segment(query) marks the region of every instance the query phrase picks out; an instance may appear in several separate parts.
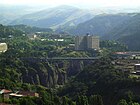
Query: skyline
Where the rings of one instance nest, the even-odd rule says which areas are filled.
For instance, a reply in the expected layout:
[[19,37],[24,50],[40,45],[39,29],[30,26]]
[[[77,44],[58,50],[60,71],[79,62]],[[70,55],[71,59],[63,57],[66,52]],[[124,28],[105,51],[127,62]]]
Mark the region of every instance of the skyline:
[[61,5],[68,5],[80,7],[87,8],[103,7],[139,7],[140,5],[140,1],[138,0],[133,0],[133,2],[129,1],[128,3],[128,0],[120,0],[122,1],[116,0],[50,0],[52,1],[48,0],[0,0],[0,4],[3,5],[20,5],[35,6],[46,6],[53,7]]

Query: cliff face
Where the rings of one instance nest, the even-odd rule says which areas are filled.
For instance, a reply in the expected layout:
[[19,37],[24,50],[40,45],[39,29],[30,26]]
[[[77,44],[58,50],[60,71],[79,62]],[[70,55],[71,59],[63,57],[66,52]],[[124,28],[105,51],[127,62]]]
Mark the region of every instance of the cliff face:
[[85,66],[91,63],[91,61],[59,61],[47,62],[43,62],[27,61],[23,61],[24,65],[24,67],[20,67],[21,73],[21,81],[28,83],[40,85],[42,85],[49,88],[52,87],[54,87],[58,85],[62,85],[66,83],[71,76],[75,76],[77,74],[81,71],[82,71]]
[[59,85],[63,85],[66,81],[67,80],[66,77],[66,72],[61,70],[60,69],[62,68],[58,68],[53,65],[52,65],[48,62],[43,63],[33,62],[29,62],[27,63],[26,61],[25,66],[27,68],[21,68],[23,69],[21,77],[21,80],[24,82],[33,84],[42,85],[48,87],[53,87],[58,84]]

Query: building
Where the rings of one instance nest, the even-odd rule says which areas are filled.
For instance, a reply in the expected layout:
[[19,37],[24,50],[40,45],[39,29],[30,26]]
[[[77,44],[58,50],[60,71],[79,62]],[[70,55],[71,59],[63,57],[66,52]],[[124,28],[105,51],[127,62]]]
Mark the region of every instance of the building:
[[12,93],[11,92],[10,97],[15,98],[13,97],[17,98],[29,96],[30,97],[39,97],[39,94],[35,92],[25,91],[17,91],[16,93]]
[[92,49],[99,50],[99,37],[97,36],[87,35],[85,36],[76,36],[75,39],[75,50],[85,50]]
[[134,70],[137,71],[139,71],[140,73],[140,64],[135,64],[134,66]]
[[25,91],[20,91],[16,93],[23,96],[38,97],[39,97],[39,94],[35,92]]
[[12,91],[4,89],[2,89],[1,91],[0,89],[0,94],[1,94],[3,99],[6,100],[4,99],[9,99],[9,94],[13,92]]
[[140,75],[140,64],[134,64],[134,72],[131,73],[134,74]]
[[0,52],[4,52],[7,51],[8,48],[6,43],[0,43]]

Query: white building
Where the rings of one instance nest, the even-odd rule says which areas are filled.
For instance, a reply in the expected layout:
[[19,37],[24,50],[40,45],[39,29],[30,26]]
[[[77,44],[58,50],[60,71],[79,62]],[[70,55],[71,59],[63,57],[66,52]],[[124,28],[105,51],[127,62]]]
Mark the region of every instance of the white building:
[[7,51],[8,48],[6,43],[0,43],[0,52],[4,52]]

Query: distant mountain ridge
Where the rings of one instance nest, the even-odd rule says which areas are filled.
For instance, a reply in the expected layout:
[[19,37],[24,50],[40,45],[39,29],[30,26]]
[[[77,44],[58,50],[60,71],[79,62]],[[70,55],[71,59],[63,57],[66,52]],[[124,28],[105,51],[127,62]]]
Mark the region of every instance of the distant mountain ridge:
[[128,19],[124,21],[123,21],[115,27],[110,31],[107,33],[108,40],[109,39],[119,39],[121,37],[125,36],[134,35],[136,33],[140,32],[140,28],[139,30],[140,24],[140,14],[138,13],[134,14],[136,13],[130,15],[132,16]]
[[75,26],[80,23],[84,22],[94,17],[94,14],[89,10],[90,11],[86,10],[83,10],[75,7],[69,6],[60,6],[58,7],[52,8],[41,11],[34,13],[26,15],[18,19],[17,19],[10,23],[13,24],[22,24],[35,26],[40,27],[46,28],[47,27],[55,28],[69,26]]
[[89,33],[93,35],[104,36],[115,27],[124,21],[129,19],[130,17],[131,19],[131,14],[104,14],[96,16],[89,20],[85,22],[78,25],[76,25],[78,26],[72,29],[66,31],[70,32],[69,33],[77,35],[83,35],[87,33]]
[[41,10],[41,8],[37,8],[23,5],[18,5],[20,6],[16,5],[4,5],[0,4],[0,24],[7,25],[11,24],[10,23],[18,18],[19,18],[27,14],[32,13],[36,11],[36,12],[40,10]]
[[[115,39],[127,45],[128,47],[128,49],[138,51],[140,51],[140,14],[137,14],[135,15],[128,20],[119,25],[113,30],[110,32],[110,36],[112,33],[113,38],[112,36],[111,39]],[[117,28],[118,30],[116,33]]]
[[[17,25],[22,24],[44,28],[52,28],[58,31],[67,31],[76,28],[77,26],[78,25],[87,21],[100,14],[101,15],[113,14],[124,13],[131,13],[140,11],[140,10],[136,8],[130,9],[132,8],[124,8],[114,7],[108,8],[110,7],[94,8],[87,9],[80,7],[76,7],[65,5],[61,5],[61,6],[50,8],[49,6],[45,7],[27,7],[23,6],[19,7],[1,6],[0,9],[0,16],[1,18],[0,23],[2,24],[9,25]],[[42,10],[43,8],[48,8],[43,10]]]

